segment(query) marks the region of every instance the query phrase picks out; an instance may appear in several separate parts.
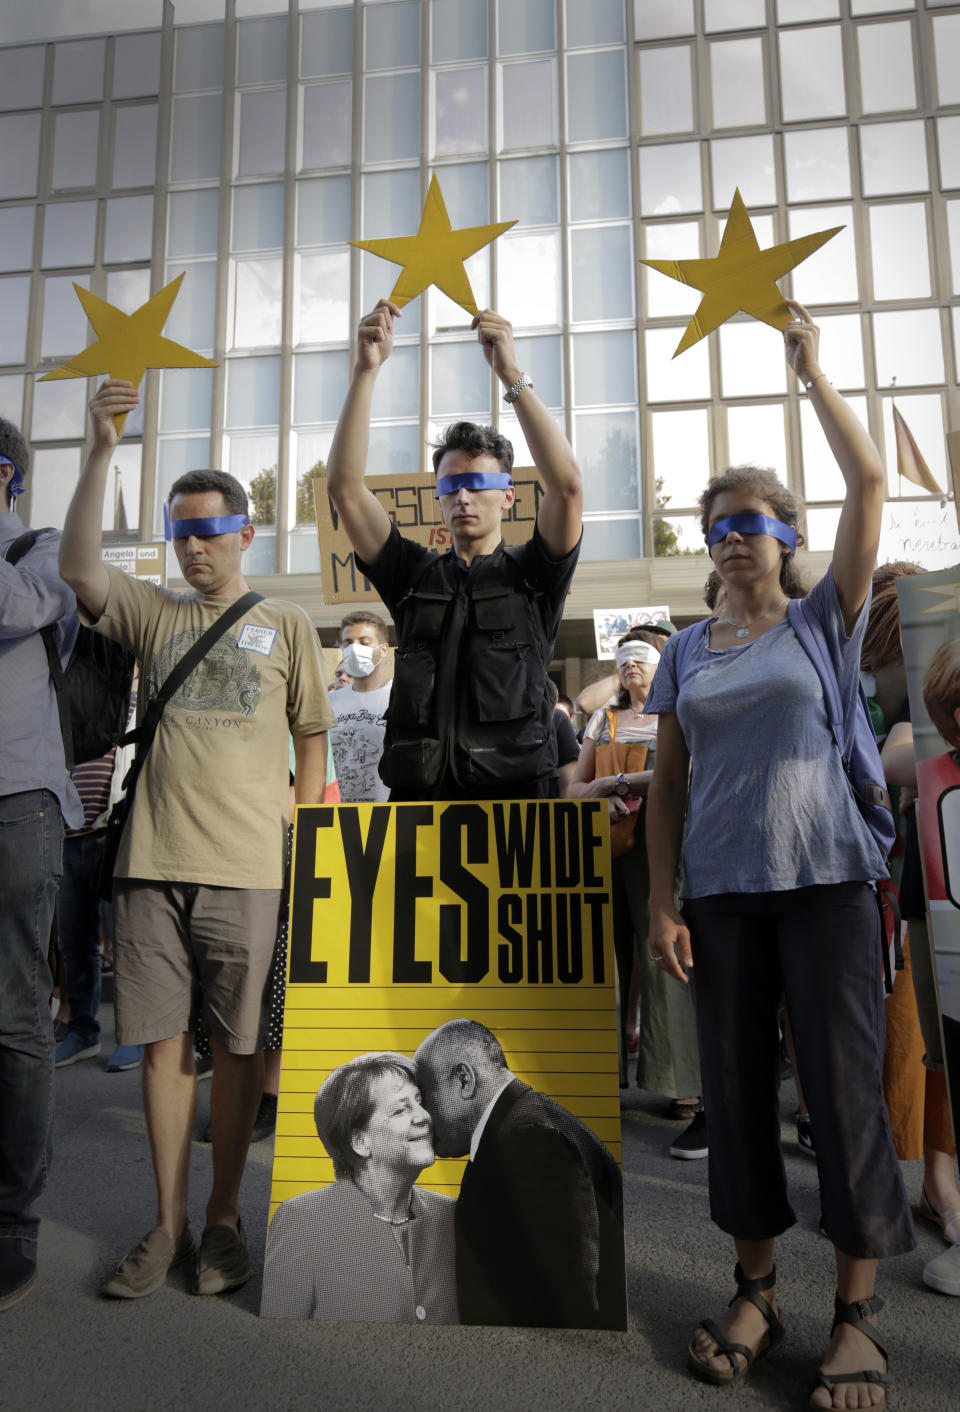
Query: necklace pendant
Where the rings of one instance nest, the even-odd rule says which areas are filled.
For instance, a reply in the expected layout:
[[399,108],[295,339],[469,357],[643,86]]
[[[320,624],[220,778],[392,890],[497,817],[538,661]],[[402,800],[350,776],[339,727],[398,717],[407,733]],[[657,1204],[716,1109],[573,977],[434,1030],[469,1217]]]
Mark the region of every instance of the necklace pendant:
[[736,628],[735,635],[740,640],[749,636],[750,628],[745,626]]

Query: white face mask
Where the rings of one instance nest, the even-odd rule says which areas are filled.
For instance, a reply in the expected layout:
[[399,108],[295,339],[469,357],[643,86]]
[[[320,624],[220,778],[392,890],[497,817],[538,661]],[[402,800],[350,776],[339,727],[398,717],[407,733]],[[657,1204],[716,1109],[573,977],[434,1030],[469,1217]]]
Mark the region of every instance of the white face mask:
[[344,649],[342,663],[347,673],[352,677],[366,677],[371,674],[379,663],[374,661],[374,649],[372,645],[356,642],[352,642]]

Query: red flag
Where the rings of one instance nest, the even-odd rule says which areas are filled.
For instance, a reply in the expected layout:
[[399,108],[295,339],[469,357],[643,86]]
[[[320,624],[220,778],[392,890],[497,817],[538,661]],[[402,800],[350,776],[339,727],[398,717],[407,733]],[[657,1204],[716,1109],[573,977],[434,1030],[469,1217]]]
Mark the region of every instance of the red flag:
[[898,475],[911,481],[933,494],[942,496],[943,492],[930,471],[908,426],[894,403],[892,403],[892,410],[897,452],[897,463]]

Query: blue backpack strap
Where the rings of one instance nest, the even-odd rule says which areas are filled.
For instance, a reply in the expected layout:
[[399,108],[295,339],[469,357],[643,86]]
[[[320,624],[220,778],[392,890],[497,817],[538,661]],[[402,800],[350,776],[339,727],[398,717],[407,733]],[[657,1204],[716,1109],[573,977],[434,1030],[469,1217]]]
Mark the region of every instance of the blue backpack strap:
[[788,621],[815,668],[823,690],[824,700],[829,722],[842,758],[845,764],[849,756],[849,744],[846,735],[839,685],[823,633],[806,599],[792,599],[788,602],[787,613]]

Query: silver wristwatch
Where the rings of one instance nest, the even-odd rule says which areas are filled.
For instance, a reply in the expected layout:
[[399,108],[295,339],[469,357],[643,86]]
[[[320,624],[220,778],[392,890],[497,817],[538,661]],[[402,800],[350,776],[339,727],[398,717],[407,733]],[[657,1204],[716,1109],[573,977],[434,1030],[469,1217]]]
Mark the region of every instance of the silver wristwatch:
[[521,373],[519,377],[503,395],[503,401],[508,404],[513,404],[522,391],[527,387],[532,388],[534,385],[533,380],[525,373]]
[[616,775],[614,787],[614,793],[623,798],[627,797],[631,792],[630,785],[625,774],[621,772]]

